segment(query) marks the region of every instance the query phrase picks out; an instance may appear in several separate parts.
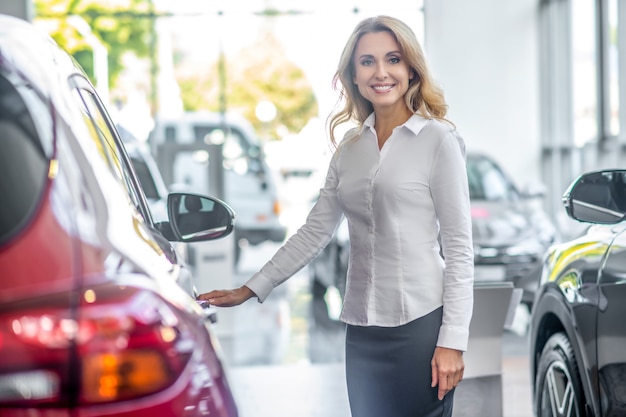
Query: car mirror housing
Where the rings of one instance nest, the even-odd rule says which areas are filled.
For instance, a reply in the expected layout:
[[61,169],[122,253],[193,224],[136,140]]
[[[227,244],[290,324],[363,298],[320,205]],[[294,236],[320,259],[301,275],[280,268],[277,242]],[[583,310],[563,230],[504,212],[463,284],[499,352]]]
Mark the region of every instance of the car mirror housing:
[[159,222],[155,225],[157,229],[169,242],[178,241],[178,237],[174,234],[171,224],[168,220],[164,222]]
[[187,242],[195,242],[219,239],[231,233],[234,227],[235,214],[230,206],[218,199],[197,194],[185,193],[169,193],[168,198],[168,204],[169,230],[176,241]]
[[626,215],[626,170],[605,170],[585,173],[572,183],[563,196],[563,203],[567,213],[571,218],[583,222],[602,224],[615,224],[623,221]]

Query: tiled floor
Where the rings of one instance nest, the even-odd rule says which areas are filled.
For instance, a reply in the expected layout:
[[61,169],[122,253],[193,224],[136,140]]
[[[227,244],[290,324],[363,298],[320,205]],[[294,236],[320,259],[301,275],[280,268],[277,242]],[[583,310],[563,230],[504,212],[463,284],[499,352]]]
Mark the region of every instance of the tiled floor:
[[230,373],[231,383],[238,402],[240,417],[350,417],[342,363],[319,365],[290,365],[235,368]]
[[528,356],[516,356],[514,357],[505,357],[503,360],[503,372],[502,376],[503,384],[503,417],[533,417],[532,408],[532,396],[530,382],[530,375],[528,367]]
[[[240,417],[349,417],[349,410],[345,385],[343,363],[315,365],[306,364],[271,366],[238,367],[230,369],[229,374],[232,387],[238,400]],[[527,356],[507,356],[503,360],[502,382],[503,386],[503,417],[532,417],[530,388]]]

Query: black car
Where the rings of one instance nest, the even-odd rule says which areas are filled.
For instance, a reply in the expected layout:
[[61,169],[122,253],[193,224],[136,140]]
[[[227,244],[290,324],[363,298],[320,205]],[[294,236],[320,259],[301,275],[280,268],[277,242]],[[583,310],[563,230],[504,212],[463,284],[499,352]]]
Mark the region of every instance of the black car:
[[539,417],[593,417],[626,416],[626,221],[626,170],[609,170],[586,173],[573,182],[562,199],[568,215],[573,219],[591,224],[586,233],[576,239],[553,246],[546,254],[542,275],[531,315],[530,334],[530,366],[535,415]]
[[[480,153],[469,153],[466,159],[473,227],[475,282],[512,282],[516,288],[523,289],[522,302],[531,308],[541,272],[542,260],[545,250],[558,239],[556,229],[546,212],[541,208],[542,189],[530,187],[524,191],[519,190],[514,182],[491,156]],[[312,286],[312,326],[316,328],[333,328],[333,313],[328,317],[327,311],[334,309],[328,305],[327,289],[335,287],[342,296],[344,291],[349,257],[349,242],[346,224],[342,224],[327,247],[311,264],[309,270]]]

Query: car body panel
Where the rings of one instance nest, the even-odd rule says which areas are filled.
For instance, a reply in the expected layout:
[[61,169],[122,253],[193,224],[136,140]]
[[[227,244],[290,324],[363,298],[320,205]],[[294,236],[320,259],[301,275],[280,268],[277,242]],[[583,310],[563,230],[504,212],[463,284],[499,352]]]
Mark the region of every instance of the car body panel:
[[603,400],[601,404],[603,415],[626,415],[626,272],[626,230],[618,233],[609,250],[600,276],[597,321],[597,365],[599,377],[598,386],[598,392]]
[[[598,273],[605,261],[606,252],[614,237],[614,226],[596,225],[589,228],[587,233],[569,242],[553,246],[547,254],[539,290],[536,297],[537,308],[532,308],[530,344],[532,352],[539,353],[548,338],[557,328],[562,327],[572,344],[581,373],[586,397],[593,402],[598,396],[598,378],[597,354],[595,342],[597,335],[597,311],[599,303],[599,296],[597,287]],[[536,371],[538,358],[535,354],[531,359],[533,376]],[[597,409],[600,405],[596,402],[591,405]]]

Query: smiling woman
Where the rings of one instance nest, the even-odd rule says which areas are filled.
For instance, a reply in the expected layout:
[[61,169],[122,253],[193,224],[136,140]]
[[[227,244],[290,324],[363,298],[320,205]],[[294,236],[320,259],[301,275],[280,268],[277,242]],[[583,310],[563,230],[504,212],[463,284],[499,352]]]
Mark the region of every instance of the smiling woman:
[[214,290],[199,296],[218,306],[236,306],[255,296],[262,303],[274,288],[284,282],[311,261],[326,247],[343,218],[347,219],[351,247],[341,320],[346,323],[346,376],[351,412],[354,417],[387,416],[452,416],[454,390],[464,373],[463,352],[467,347],[473,300],[473,258],[469,196],[464,156],[465,144],[450,122],[445,120],[446,106],[442,92],[432,81],[420,46],[412,30],[400,20],[387,16],[378,16],[361,21],[350,36],[342,54],[334,81],[344,106],[330,117],[330,135],[333,141],[336,127],[351,120],[358,126],[348,132],[332,157],[324,185],[304,224],[244,286],[228,290]]

